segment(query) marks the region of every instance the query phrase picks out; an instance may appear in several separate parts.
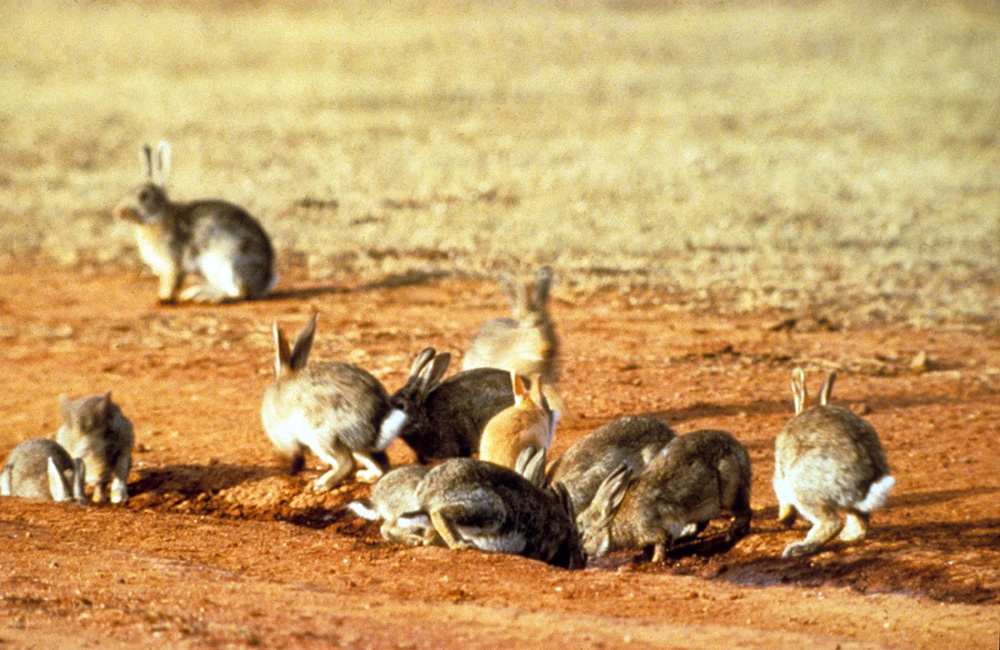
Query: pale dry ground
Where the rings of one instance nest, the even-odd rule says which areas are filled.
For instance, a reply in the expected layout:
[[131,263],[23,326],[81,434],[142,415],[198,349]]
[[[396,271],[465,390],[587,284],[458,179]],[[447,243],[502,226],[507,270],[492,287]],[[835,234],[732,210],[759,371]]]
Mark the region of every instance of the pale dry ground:
[[3,2],[0,19],[0,243],[8,255],[37,254],[64,264],[137,264],[126,227],[111,221],[110,208],[140,179],[138,144],[168,138],[177,153],[172,186],[176,198],[219,196],[247,205],[274,235],[284,265],[306,265],[313,277],[418,272],[491,272],[500,266],[556,265],[564,284],[586,293],[602,284],[655,286],[677,295],[678,304],[744,310],[766,307],[809,308],[842,325],[896,318],[920,324],[995,317],[999,313],[1000,197],[1000,10],[991,2],[519,3],[322,3]]

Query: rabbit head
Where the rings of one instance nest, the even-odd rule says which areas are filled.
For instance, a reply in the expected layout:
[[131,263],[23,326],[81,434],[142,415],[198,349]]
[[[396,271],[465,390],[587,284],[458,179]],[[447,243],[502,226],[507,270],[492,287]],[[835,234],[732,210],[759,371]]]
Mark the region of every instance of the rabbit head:
[[418,429],[432,426],[424,406],[428,397],[441,383],[442,379],[450,364],[451,356],[448,352],[437,353],[433,347],[426,347],[418,353],[411,366],[408,378],[404,385],[390,397],[390,404],[405,413],[410,427]]
[[545,323],[549,320],[547,309],[549,295],[553,280],[552,272],[550,266],[544,266],[537,271],[535,286],[532,291],[530,286],[522,283],[510,273],[504,272],[499,276],[499,280],[511,309],[512,317],[524,327],[536,327]]

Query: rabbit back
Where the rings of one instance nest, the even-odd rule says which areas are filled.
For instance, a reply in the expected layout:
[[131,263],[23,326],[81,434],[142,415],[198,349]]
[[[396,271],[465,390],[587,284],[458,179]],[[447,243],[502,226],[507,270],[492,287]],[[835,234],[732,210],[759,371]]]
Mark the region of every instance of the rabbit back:
[[77,475],[82,472],[82,462],[76,463],[62,446],[51,439],[37,438],[20,443],[10,453],[0,476],[0,496],[11,496],[41,500],[67,501],[72,500],[83,501],[82,486],[77,483]]
[[806,409],[791,419],[780,432],[775,445],[775,488],[786,503],[802,501],[847,509],[855,509],[868,512],[882,505],[888,492],[885,479],[889,474],[889,466],[876,431],[868,422],[844,408],[828,405],[818,405]]
[[578,512],[582,512],[589,506],[602,482],[621,464],[625,463],[634,475],[638,475],[645,467],[676,435],[667,422],[653,416],[624,416],[616,419],[596,429],[570,447],[549,469],[547,480],[550,484],[559,481],[565,485]]

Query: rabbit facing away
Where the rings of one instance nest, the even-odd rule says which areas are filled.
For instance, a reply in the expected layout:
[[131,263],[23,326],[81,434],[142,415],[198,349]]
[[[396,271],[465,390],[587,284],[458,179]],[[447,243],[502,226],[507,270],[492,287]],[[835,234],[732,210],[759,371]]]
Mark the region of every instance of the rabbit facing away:
[[543,561],[556,566],[573,569],[585,567],[586,560],[574,522],[572,504],[561,484],[549,489],[541,489],[511,469],[477,459],[456,458],[445,461],[428,472],[417,488],[417,499],[421,508],[400,518],[410,525],[433,526],[445,545],[453,549],[477,549],[482,551],[514,554]]
[[538,375],[533,377],[530,393],[521,375],[511,372],[511,379],[513,390],[514,404],[495,415],[487,424],[482,433],[479,450],[479,459],[514,469],[520,455],[526,449],[547,450],[553,440],[552,415],[543,408],[542,381]]
[[462,370],[487,367],[498,368],[514,372],[525,377],[540,375],[545,385],[545,396],[556,411],[565,411],[564,404],[554,388],[558,382],[559,358],[558,341],[553,323],[548,312],[548,301],[553,279],[551,268],[545,265],[538,270],[533,293],[525,285],[509,274],[503,273],[499,279],[512,310],[512,316],[493,319],[483,324],[474,337],[463,359]]
[[131,467],[134,436],[132,424],[124,415],[119,406],[112,401],[110,392],[103,395],[90,396],[75,401],[63,395],[58,398],[63,422],[56,434],[56,441],[69,453],[70,457],[82,459],[85,470],[86,484],[93,488],[92,500],[96,503],[102,503],[108,493],[111,503],[122,503],[128,499],[127,480]]
[[461,372],[442,381],[452,356],[446,352],[438,353],[431,347],[422,350],[413,361],[407,382],[390,397],[390,405],[405,414],[406,418],[399,436],[416,454],[420,463],[455,457],[468,457],[478,451],[483,429],[494,416],[514,403],[510,375],[507,371],[494,368],[481,368]]
[[273,329],[275,344],[275,380],[266,388],[261,407],[261,417],[266,434],[280,453],[291,458],[293,473],[302,468],[306,448],[331,467],[312,484],[315,492],[327,492],[345,479],[359,463],[362,467],[356,475],[361,481],[374,482],[385,472],[385,449],[398,435],[405,422],[406,414],[390,406],[388,394],[380,382],[368,372],[352,364],[328,361],[306,364],[315,334],[317,318],[315,312],[291,346],[275,321]]
[[[115,216],[132,223],[140,255],[159,278],[158,298],[161,303],[172,303],[177,301],[218,302],[260,298],[270,291],[276,279],[273,269],[274,255],[270,240],[260,224],[241,207],[221,200],[202,200],[185,203],[171,201],[165,192],[170,165],[170,146],[160,142],[155,159],[150,145],[143,147],[148,181],[138,189],[134,197],[119,204],[114,211]],[[199,274],[204,281],[181,291],[185,275],[191,273]]]
[[433,527],[424,526],[411,520],[400,523],[399,519],[403,514],[419,510],[420,506],[416,494],[417,486],[431,469],[422,465],[407,465],[392,469],[379,479],[372,489],[370,498],[353,501],[348,504],[347,508],[362,518],[374,521],[382,520],[380,531],[383,538],[390,542],[412,545],[442,544]]
[[674,541],[696,535],[713,519],[727,512],[733,517],[726,535],[726,542],[734,542],[748,533],[751,516],[750,500],[751,474],[749,457],[745,448],[730,433],[714,430],[703,430],[676,437],[635,477],[624,461],[602,483],[589,507],[578,515],[577,521],[585,551],[591,558],[599,558],[614,550],[653,547],[652,562],[662,562]]
[[566,486],[577,512],[582,512],[589,506],[602,482],[617,468],[624,463],[634,475],[638,475],[646,466],[676,435],[667,422],[656,417],[640,415],[620,417],[596,429],[570,447],[564,454],[553,462],[548,471],[548,482],[560,481]]
[[82,458],[72,459],[63,447],[52,439],[38,438],[20,443],[11,451],[3,468],[0,472],[0,496],[12,496],[33,499],[82,504],[85,502],[84,486],[85,476],[85,468]]
[[[773,484],[779,503],[779,520],[791,527],[798,512],[813,524],[804,540],[788,544],[781,555],[786,558],[812,554],[836,536],[847,542],[860,541],[866,536],[872,511],[884,505],[895,482],[876,431],[868,422],[846,409],[828,404],[836,373],[829,374],[820,392],[820,403],[807,408],[804,371],[798,368],[793,371],[792,386],[796,414],[780,431],[775,444],[775,467]],[[846,526],[840,517],[840,511],[846,512]]]

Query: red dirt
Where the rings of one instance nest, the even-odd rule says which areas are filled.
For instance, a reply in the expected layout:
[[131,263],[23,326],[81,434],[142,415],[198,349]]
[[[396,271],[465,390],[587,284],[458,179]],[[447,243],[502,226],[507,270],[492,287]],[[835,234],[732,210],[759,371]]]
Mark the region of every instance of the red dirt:
[[[406,648],[583,647],[997,647],[1000,616],[1000,462],[986,448],[995,441],[1000,410],[1000,343],[995,325],[947,325],[931,331],[890,324],[842,331],[824,321],[773,314],[730,316],[685,313],[665,295],[605,293],[571,300],[556,291],[553,313],[564,348],[562,393],[569,408],[556,435],[552,457],[587,432],[620,414],[655,413],[682,433],[707,426],[729,430],[748,446],[754,466],[752,533],[728,551],[708,557],[688,555],[655,567],[636,554],[620,554],[583,571],[569,572],[517,557],[389,545],[379,537],[377,527],[343,511],[344,503],[369,489],[354,482],[323,496],[303,491],[317,473],[314,459],[300,476],[289,476],[264,436],[259,419],[260,397],[272,374],[270,324],[275,318],[295,330],[315,308],[322,316],[312,357],[346,359],[369,369],[392,390],[402,384],[412,356],[425,345],[459,352],[480,322],[505,310],[498,290],[489,283],[464,279],[407,277],[367,285],[354,278],[323,285],[288,270],[276,296],[266,301],[217,307],[155,305],[155,280],[147,276],[20,268],[0,274],[0,346],[5,390],[0,398],[0,457],[25,438],[53,435],[58,425],[58,393],[77,397],[110,389],[135,426],[137,443],[127,505],[78,508],[4,498],[0,506],[0,646],[214,646],[233,645]],[[874,515],[870,538],[856,547],[837,544],[810,559],[780,560],[784,545],[805,535],[805,523],[787,531],[775,522],[776,502],[770,485],[774,437],[792,410],[788,379],[794,365],[804,365],[814,391],[830,366],[841,371],[833,398],[866,416],[879,431],[897,482],[888,506]],[[413,460],[399,441],[389,449],[394,464]]]

